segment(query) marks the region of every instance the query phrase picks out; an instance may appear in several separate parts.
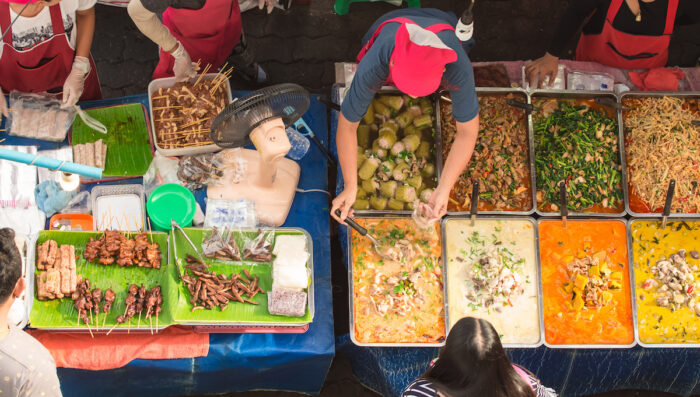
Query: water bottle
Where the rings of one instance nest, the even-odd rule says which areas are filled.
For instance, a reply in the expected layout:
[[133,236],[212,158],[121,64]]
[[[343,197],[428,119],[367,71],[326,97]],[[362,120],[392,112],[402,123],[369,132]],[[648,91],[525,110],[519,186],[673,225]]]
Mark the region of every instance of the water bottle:
[[293,127],[291,126],[286,128],[287,135],[289,140],[291,144],[291,148],[287,156],[294,160],[300,160],[305,156],[308,151],[310,144],[309,140],[302,134]]

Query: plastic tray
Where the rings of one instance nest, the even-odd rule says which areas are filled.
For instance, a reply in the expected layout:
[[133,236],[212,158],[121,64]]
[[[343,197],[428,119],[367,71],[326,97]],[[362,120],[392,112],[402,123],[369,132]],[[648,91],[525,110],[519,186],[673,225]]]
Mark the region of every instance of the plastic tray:
[[[353,210],[357,217],[369,217],[387,215],[406,215],[410,216],[413,212],[410,210],[403,210],[399,211],[393,210]],[[441,151],[441,139],[437,131],[438,115],[435,115],[435,121],[433,126],[436,130],[435,137],[434,137],[436,154],[435,161],[436,179],[439,183],[439,177],[440,168],[438,165],[439,160],[438,155]],[[394,87],[389,87],[385,86],[375,94],[378,95],[383,95],[385,94],[390,95],[394,94],[399,95],[406,95]],[[434,109],[439,109],[439,102],[438,100],[439,96],[435,94],[427,95],[434,103]],[[338,163],[338,173],[341,174],[340,166]]]
[[[656,92],[652,93],[646,92],[642,93],[636,92],[638,93],[627,92],[629,93],[623,93],[620,97],[620,103],[622,103],[625,98],[631,97],[635,98],[654,97],[660,97],[667,96],[685,99],[696,99],[700,101],[700,93],[696,92],[678,93],[680,92]],[[626,148],[623,147],[622,155],[625,162],[623,171],[624,190],[626,197],[625,205],[627,213],[634,217],[661,217],[661,212],[636,212],[631,210],[628,197],[629,195],[629,183],[627,175],[626,156]],[[625,135],[624,124],[624,112],[618,112],[618,122],[620,129],[621,142],[624,142]],[[677,213],[671,212],[668,217],[700,218],[700,213]]]
[[[348,228],[347,247],[348,274],[349,298],[349,321],[350,337],[353,343],[358,346],[385,347],[440,347],[445,345],[445,341],[434,343],[366,343],[358,342],[355,338],[354,325],[353,272],[352,237],[353,231]],[[408,219],[411,217],[394,213],[392,216],[367,216],[362,218],[367,219],[385,219],[389,218]],[[447,334],[447,322],[446,313],[444,313],[445,321],[445,339]],[[445,267],[444,260],[442,264],[443,272],[443,284],[445,281]],[[443,288],[443,303],[446,299],[445,288]],[[441,253],[442,258],[445,253]]]
[[[544,342],[544,329],[541,274],[540,271],[539,240],[538,229],[536,221],[530,217],[518,217],[512,216],[508,217],[500,216],[486,216],[478,218],[481,220],[501,220],[505,221],[512,220],[527,221],[531,223],[534,229],[535,259],[537,289],[538,299],[537,299],[540,334],[540,338],[538,342],[533,344],[521,343],[513,343],[509,344],[503,343],[503,347],[510,348],[535,348],[541,346]],[[442,245],[442,255],[444,274],[445,320],[447,335],[449,335],[449,279],[447,270],[448,266],[447,255],[447,243],[446,226],[448,222],[456,220],[468,220],[471,218],[464,216],[449,216],[442,219],[441,223]]]
[[[624,344],[549,344],[543,336],[544,345],[549,348],[556,349],[624,349],[634,347],[637,343],[637,324],[636,307],[634,303],[635,297],[634,285],[630,285],[631,309],[632,317],[633,333],[634,337],[632,343],[623,345]],[[569,220],[570,222],[581,221],[597,222],[604,221],[618,221],[624,224],[627,230],[629,230],[629,222],[625,219],[621,218],[617,219],[604,219],[589,217],[587,218],[578,218],[574,220]],[[541,218],[537,220],[538,230],[538,242],[539,240],[539,226],[542,221],[561,220],[560,218]],[[628,271],[633,273],[633,268],[630,266],[631,258],[628,253],[628,261],[627,265]],[[631,241],[627,237],[627,247],[629,252]],[[540,285],[542,285],[541,269],[540,271]],[[542,313],[544,318],[544,307],[542,307]],[[541,257],[541,253],[538,246],[538,252]],[[542,265],[540,260],[540,269]],[[543,299],[543,294],[540,298]]]
[[82,228],[81,231],[92,231],[94,227],[94,221],[92,216],[88,214],[78,213],[65,213],[63,214],[57,214],[51,217],[49,225],[50,225],[50,230],[58,230],[58,228],[54,228],[54,223],[62,220],[69,221],[71,226],[71,230],[76,230],[72,227],[79,226]]
[[[528,210],[524,211],[478,211],[479,214],[512,216],[513,215],[531,215],[535,212],[536,206],[535,166],[534,159],[535,154],[534,147],[534,137],[532,129],[530,128],[529,115],[525,128],[528,135],[528,145],[531,192],[532,207]],[[482,88],[476,87],[477,96],[495,96],[500,95],[505,96],[509,94],[516,94],[522,96],[529,105],[530,97],[525,90],[517,88]],[[439,140],[442,145],[442,125],[440,105],[442,99],[438,98],[436,102],[437,122],[436,136],[440,136]],[[442,172],[443,167],[442,148],[441,144],[437,153],[437,163],[438,182]],[[448,211],[447,215],[470,215],[470,211]],[[440,96],[449,92],[443,91]]]
[[[153,136],[152,141],[157,151],[164,156],[176,156],[193,155],[218,151],[222,148],[214,144],[201,146],[176,149],[164,149],[159,146],[156,131],[153,112],[152,99],[153,93],[162,88],[169,88],[175,85],[175,77],[169,77],[154,80],[149,83],[148,88],[149,110],[151,129]],[[228,101],[227,105],[233,101],[232,92],[228,78],[225,82],[225,87],[228,97]],[[213,73],[209,73],[204,75],[203,79],[211,80],[219,74]]]
[[[309,272],[310,280],[309,286],[307,289],[307,305],[311,318],[309,323],[300,322],[296,324],[292,323],[278,323],[234,322],[218,323],[182,322],[177,324],[181,325],[194,326],[202,332],[229,333],[302,333],[307,330],[300,330],[312,322],[315,315],[315,300],[314,283],[313,256],[313,241],[310,234],[304,229],[292,227],[281,227],[279,228],[239,229],[241,231],[254,231],[258,230],[267,231],[293,231],[303,233],[307,240],[307,249],[310,255],[307,266]],[[176,244],[173,240],[172,244]],[[205,329],[210,331],[204,331]]]
[[[658,344],[642,342],[639,338],[639,334],[637,314],[636,284],[634,270],[634,260],[633,243],[631,229],[632,223],[636,221],[652,221],[654,220],[661,221],[662,217],[646,217],[642,218],[632,218],[627,223],[628,251],[628,255],[630,259],[630,281],[632,292],[632,301],[634,317],[634,333],[636,343],[645,348],[700,348],[700,343],[658,343]],[[684,218],[675,218],[669,221],[679,222],[682,221],[698,222],[697,218],[686,217]]]
[[102,231],[99,228],[101,220],[98,215],[100,212],[98,208],[97,201],[99,197],[111,195],[130,195],[132,194],[138,196],[140,200],[142,217],[141,222],[142,228],[140,229],[145,230],[145,224],[146,220],[145,213],[145,193],[142,185],[131,184],[127,185],[118,185],[96,186],[92,189],[91,195],[93,214],[93,227],[95,231]]

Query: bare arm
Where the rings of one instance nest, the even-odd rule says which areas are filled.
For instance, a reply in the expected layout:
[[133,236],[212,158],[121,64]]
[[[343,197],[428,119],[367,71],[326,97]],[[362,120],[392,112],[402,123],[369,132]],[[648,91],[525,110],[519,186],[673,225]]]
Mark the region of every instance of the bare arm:
[[155,13],[150,11],[144,7],[140,0],[131,0],[127,8],[129,15],[132,19],[139,30],[152,41],[158,45],[164,50],[171,53],[174,51],[178,41],[173,37],[168,28],[164,26]]
[[95,28],[95,17],[94,6],[92,8],[80,11],[81,10],[76,11],[76,29],[77,33],[76,38],[76,47],[75,56],[79,56],[87,58],[89,57]]
[[452,188],[466,167],[470,160],[474,150],[479,130],[479,118],[478,115],[468,122],[456,122],[457,133],[455,139],[444,166],[439,183],[430,199],[429,203],[433,211],[434,217],[441,217],[446,213],[449,194]]
[[[336,137],[336,142],[339,161],[344,182],[344,190],[334,199],[331,211],[331,215],[337,220],[342,223],[348,215],[352,215],[351,208],[354,203],[357,192],[357,130],[359,122],[350,122],[340,112]],[[336,216],[335,211],[338,208],[341,212],[341,217]]]

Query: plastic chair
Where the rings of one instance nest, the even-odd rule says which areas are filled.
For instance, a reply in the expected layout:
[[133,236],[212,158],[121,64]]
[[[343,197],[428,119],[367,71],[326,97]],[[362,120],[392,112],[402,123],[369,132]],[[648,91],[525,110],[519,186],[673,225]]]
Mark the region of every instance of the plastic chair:
[[[350,3],[357,2],[362,2],[385,1],[390,1],[388,0],[336,0],[334,5],[334,9],[337,14],[342,15],[346,15],[349,11]],[[402,0],[407,3],[408,7],[415,8],[420,8],[420,0]]]

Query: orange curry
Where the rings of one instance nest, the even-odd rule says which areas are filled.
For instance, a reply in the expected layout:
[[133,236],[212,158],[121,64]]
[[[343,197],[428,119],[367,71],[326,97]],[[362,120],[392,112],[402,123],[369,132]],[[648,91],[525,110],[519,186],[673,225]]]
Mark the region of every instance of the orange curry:
[[358,223],[367,229],[383,246],[392,247],[401,246],[403,254],[398,261],[379,257],[376,253],[370,240],[352,231],[352,258],[354,335],[358,343],[439,343],[444,340],[445,332],[443,285],[439,223],[426,230],[419,229],[411,219],[356,219]]
[[[540,223],[539,228],[544,321],[546,343],[554,345],[573,345],[610,344],[627,345],[634,343],[634,332],[629,275],[626,225],[618,220],[600,221],[568,221],[566,229],[560,220],[548,220]],[[578,259],[585,260],[595,256],[600,258],[619,284],[605,292],[607,302],[603,305],[577,305],[571,290],[571,275],[567,265]]]

